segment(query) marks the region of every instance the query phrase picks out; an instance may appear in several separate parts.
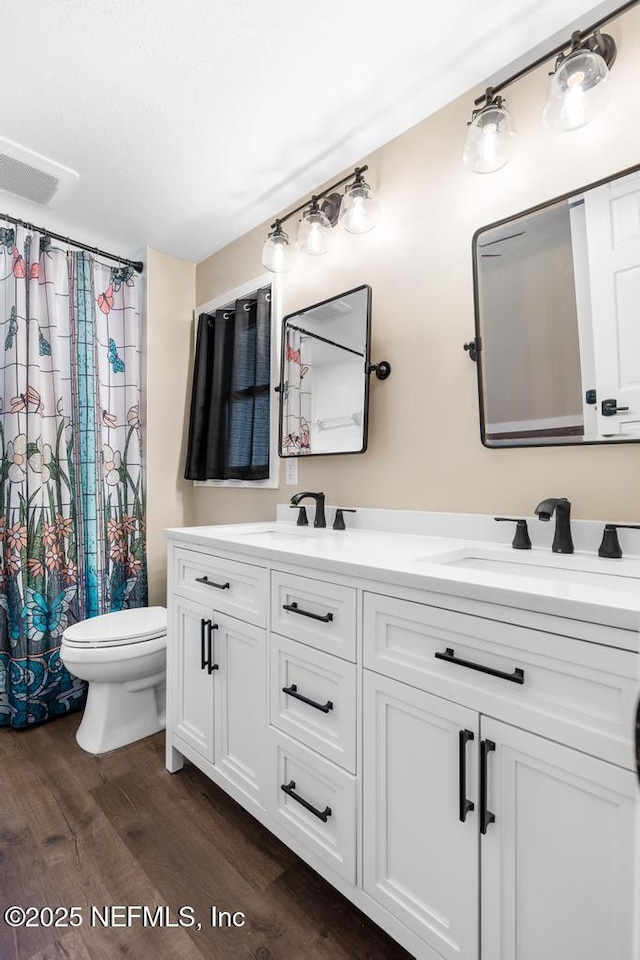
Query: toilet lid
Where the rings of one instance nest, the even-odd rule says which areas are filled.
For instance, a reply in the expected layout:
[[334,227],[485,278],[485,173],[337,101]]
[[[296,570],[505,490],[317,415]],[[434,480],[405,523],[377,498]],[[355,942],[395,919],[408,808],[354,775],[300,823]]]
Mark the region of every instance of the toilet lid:
[[166,608],[158,606],[130,609],[111,613],[84,620],[70,626],[63,632],[63,641],[70,646],[116,646],[136,643],[166,635],[167,627],[167,613]]

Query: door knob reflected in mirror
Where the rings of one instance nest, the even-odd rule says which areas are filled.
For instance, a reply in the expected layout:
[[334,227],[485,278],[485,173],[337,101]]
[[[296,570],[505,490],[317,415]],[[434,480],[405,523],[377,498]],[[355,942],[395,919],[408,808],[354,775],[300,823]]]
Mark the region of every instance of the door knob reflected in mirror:
[[619,413],[629,411],[629,406],[618,406],[616,398],[610,398],[602,401],[601,407],[602,415],[605,416],[612,416]]

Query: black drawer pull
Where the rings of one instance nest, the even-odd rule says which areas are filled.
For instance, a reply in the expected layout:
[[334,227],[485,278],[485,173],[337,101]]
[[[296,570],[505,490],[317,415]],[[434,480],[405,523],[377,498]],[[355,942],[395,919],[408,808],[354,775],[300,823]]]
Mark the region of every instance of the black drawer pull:
[[220,583],[215,582],[209,580],[207,576],[195,578],[196,582],[220,589],[230,589],[230,582]]
[[293,602],[290,604],[284,604],[282,608],[285,610],[313,619],[324,622],[329,622],[333,621],[333,614],[329,612],[325,616],[308,611],[299,608],[297,602]]
[[442,660],[484,673],[519,684],[524,684],[524,670],[521,668],[515,668],[513,673],[508,673],[493,668],[455,657],[453,648],[447,647],[444,652],[436,652],[435,657]]
[[329,699],[325,704],[321,704],[306,697],[298,692],[296,683],[291,685],[291,686],[282,688],[282,692],[295,698],[321,711],[326,714],[333,709],[333,704]]
[[490,824],[495,822],[495,816],[487,807],[487,801],[488,789],[487,785],[488,773],[487,767],[488,761],[488,754],[496,749],[495,742],[488,740],[481,741],[480,789],[480,830],[483,835],[487,833],[487,829]]
[[474,740],[474,732],[464,729],[459,731],[459,819],[463,824],[468,813],[474,810],[474,802],[466,797],[466,743]]
[[299,803],[317,817],[326,823],[332,812],[330,807],[326,806],[324,811],[320,811],[308,802],[294,792],[295,786],[295,781],[291,780],[288,784],[281,785],[281,790]]

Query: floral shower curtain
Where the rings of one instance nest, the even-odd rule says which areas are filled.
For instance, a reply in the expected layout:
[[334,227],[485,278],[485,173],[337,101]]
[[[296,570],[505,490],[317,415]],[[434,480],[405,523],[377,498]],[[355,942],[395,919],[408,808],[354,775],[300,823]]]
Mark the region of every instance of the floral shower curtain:
[[283,385],[283,413],[282,454],[287,455],[295,454],[304,455],[312,453],[311,444],[311,392],[310,383],[312,374],[311,370],[310,345],[309,338],[302,335],[300,330],[288,323],[285,333],[285,381]]
[[82,252],[63,249],[46,236],[18,227],[0,228],[0,453],[2,457],[0,475],[0,724],[25,727],[84,706],[85,684],[67,673],[58,654],[66,625],[98,614],[147,604],[144,499],[140,421],[141,331],[138,282],[131,267],[107,265]]

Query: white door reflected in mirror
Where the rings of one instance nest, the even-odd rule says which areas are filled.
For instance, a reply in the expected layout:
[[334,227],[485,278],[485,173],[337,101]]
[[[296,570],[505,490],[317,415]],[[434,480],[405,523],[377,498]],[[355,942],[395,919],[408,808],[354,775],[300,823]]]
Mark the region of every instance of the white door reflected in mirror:
[[487,447],[640,440],[640,322],[637,305],[640,301],[640,169],[636,169],[477,231],[473,242],[476,285],[476,327],[482,439]]

